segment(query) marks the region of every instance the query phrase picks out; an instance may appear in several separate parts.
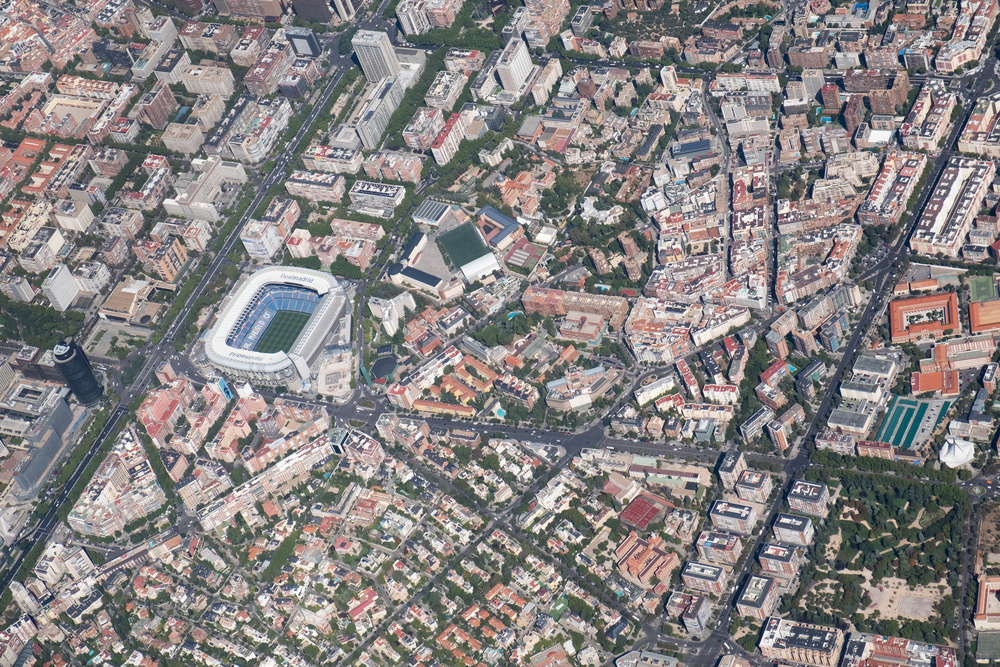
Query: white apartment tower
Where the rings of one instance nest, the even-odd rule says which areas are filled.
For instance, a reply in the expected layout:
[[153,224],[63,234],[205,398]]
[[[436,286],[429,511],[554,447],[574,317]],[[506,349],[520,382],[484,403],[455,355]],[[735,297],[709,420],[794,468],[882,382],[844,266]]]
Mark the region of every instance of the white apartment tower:
[[408,36],[422,34],[430,30],[430,24],[428,20],[421,0],[403,0],[397,8],[396,15],[404,34]]
[[497,65],[496,70],[504,90],[510,92],[518,91],[527,80],[532,70],[532,63],[527,45],[521,39],[515,39],[508,43],[504,49]]
[[64,313],[73,303],[80,292],[79,286],[70,269],[64,265],[60,264],[53,269],[42,285],[42,291],[56,310]]
[[393,77],[398,75],[400,71],[400,65],[393,49],[391,41],[386,33],[368,30],[359,30],[352,39],[352,44],[355,49],[360,65],[367,80],[371,82],[377,82],[387,77]]
[[14,601],[17,605],[25,614],[38,615],[41,610],[41,605],[35,596],[18,581],[13,581],[10,585],[10,589]]

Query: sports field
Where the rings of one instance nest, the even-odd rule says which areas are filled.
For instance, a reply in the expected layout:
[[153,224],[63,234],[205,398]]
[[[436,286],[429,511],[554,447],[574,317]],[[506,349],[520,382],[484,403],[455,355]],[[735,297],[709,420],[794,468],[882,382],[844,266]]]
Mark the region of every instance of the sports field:
[[291,347],[307,322],[312,317],[310,313],[290,311],[279,311],[275,316],[255,347],[254,351],[264,353],[273,353],[281,351],[287,352]]
[[994,298],[996,294],[992,277],[986,276],[974,276],[970,278],[971,298],[973,302],[983,302]]
[[489,252],[473,223],[467,222],[439,236],[438,238],[456,268],[461,267],[489,253]]

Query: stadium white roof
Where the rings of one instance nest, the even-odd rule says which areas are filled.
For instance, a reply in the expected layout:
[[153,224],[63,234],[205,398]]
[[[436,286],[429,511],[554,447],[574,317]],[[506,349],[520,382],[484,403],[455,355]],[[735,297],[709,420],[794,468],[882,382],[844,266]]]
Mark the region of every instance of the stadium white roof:
[[[346,294],[334,276],[320,271],[291,267],[279,266],[261,269],[249,277],[228,300],[217,320],[216,324],[206,337],[205,350],[208,360],[222,371],[229,371],[241,376],[250,375],[266,377],[292,376],[292,369],[304,382],[309,380],[309,364],[320,351],[327,336],[346,307]],[[234,348],[227,344],[227,339],[258,291],[267,284],[282,284],[300,286],[320,294],[320,302],[288,352],[265,353]]]

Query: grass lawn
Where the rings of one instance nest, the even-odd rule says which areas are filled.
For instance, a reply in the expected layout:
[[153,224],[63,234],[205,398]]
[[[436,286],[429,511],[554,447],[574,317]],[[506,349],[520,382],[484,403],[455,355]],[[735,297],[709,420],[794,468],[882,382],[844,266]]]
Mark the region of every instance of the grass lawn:
[[288,351],[312,315],[308,313],[289,311],[280,311],[274,317],[255,347],[254,351],[265,353],[274,353],[280,351]]

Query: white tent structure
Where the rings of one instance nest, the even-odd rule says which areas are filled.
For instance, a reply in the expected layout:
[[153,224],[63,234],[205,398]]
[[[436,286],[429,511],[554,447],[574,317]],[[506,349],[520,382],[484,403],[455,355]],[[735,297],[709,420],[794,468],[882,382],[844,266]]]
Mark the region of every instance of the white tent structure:
[[974,458],[975,452],[975,445],[970,441],[949,436],[946,439],[943,447],[939,454],[939,459],[942,464],[952,468],[960,467],[968,463]]

